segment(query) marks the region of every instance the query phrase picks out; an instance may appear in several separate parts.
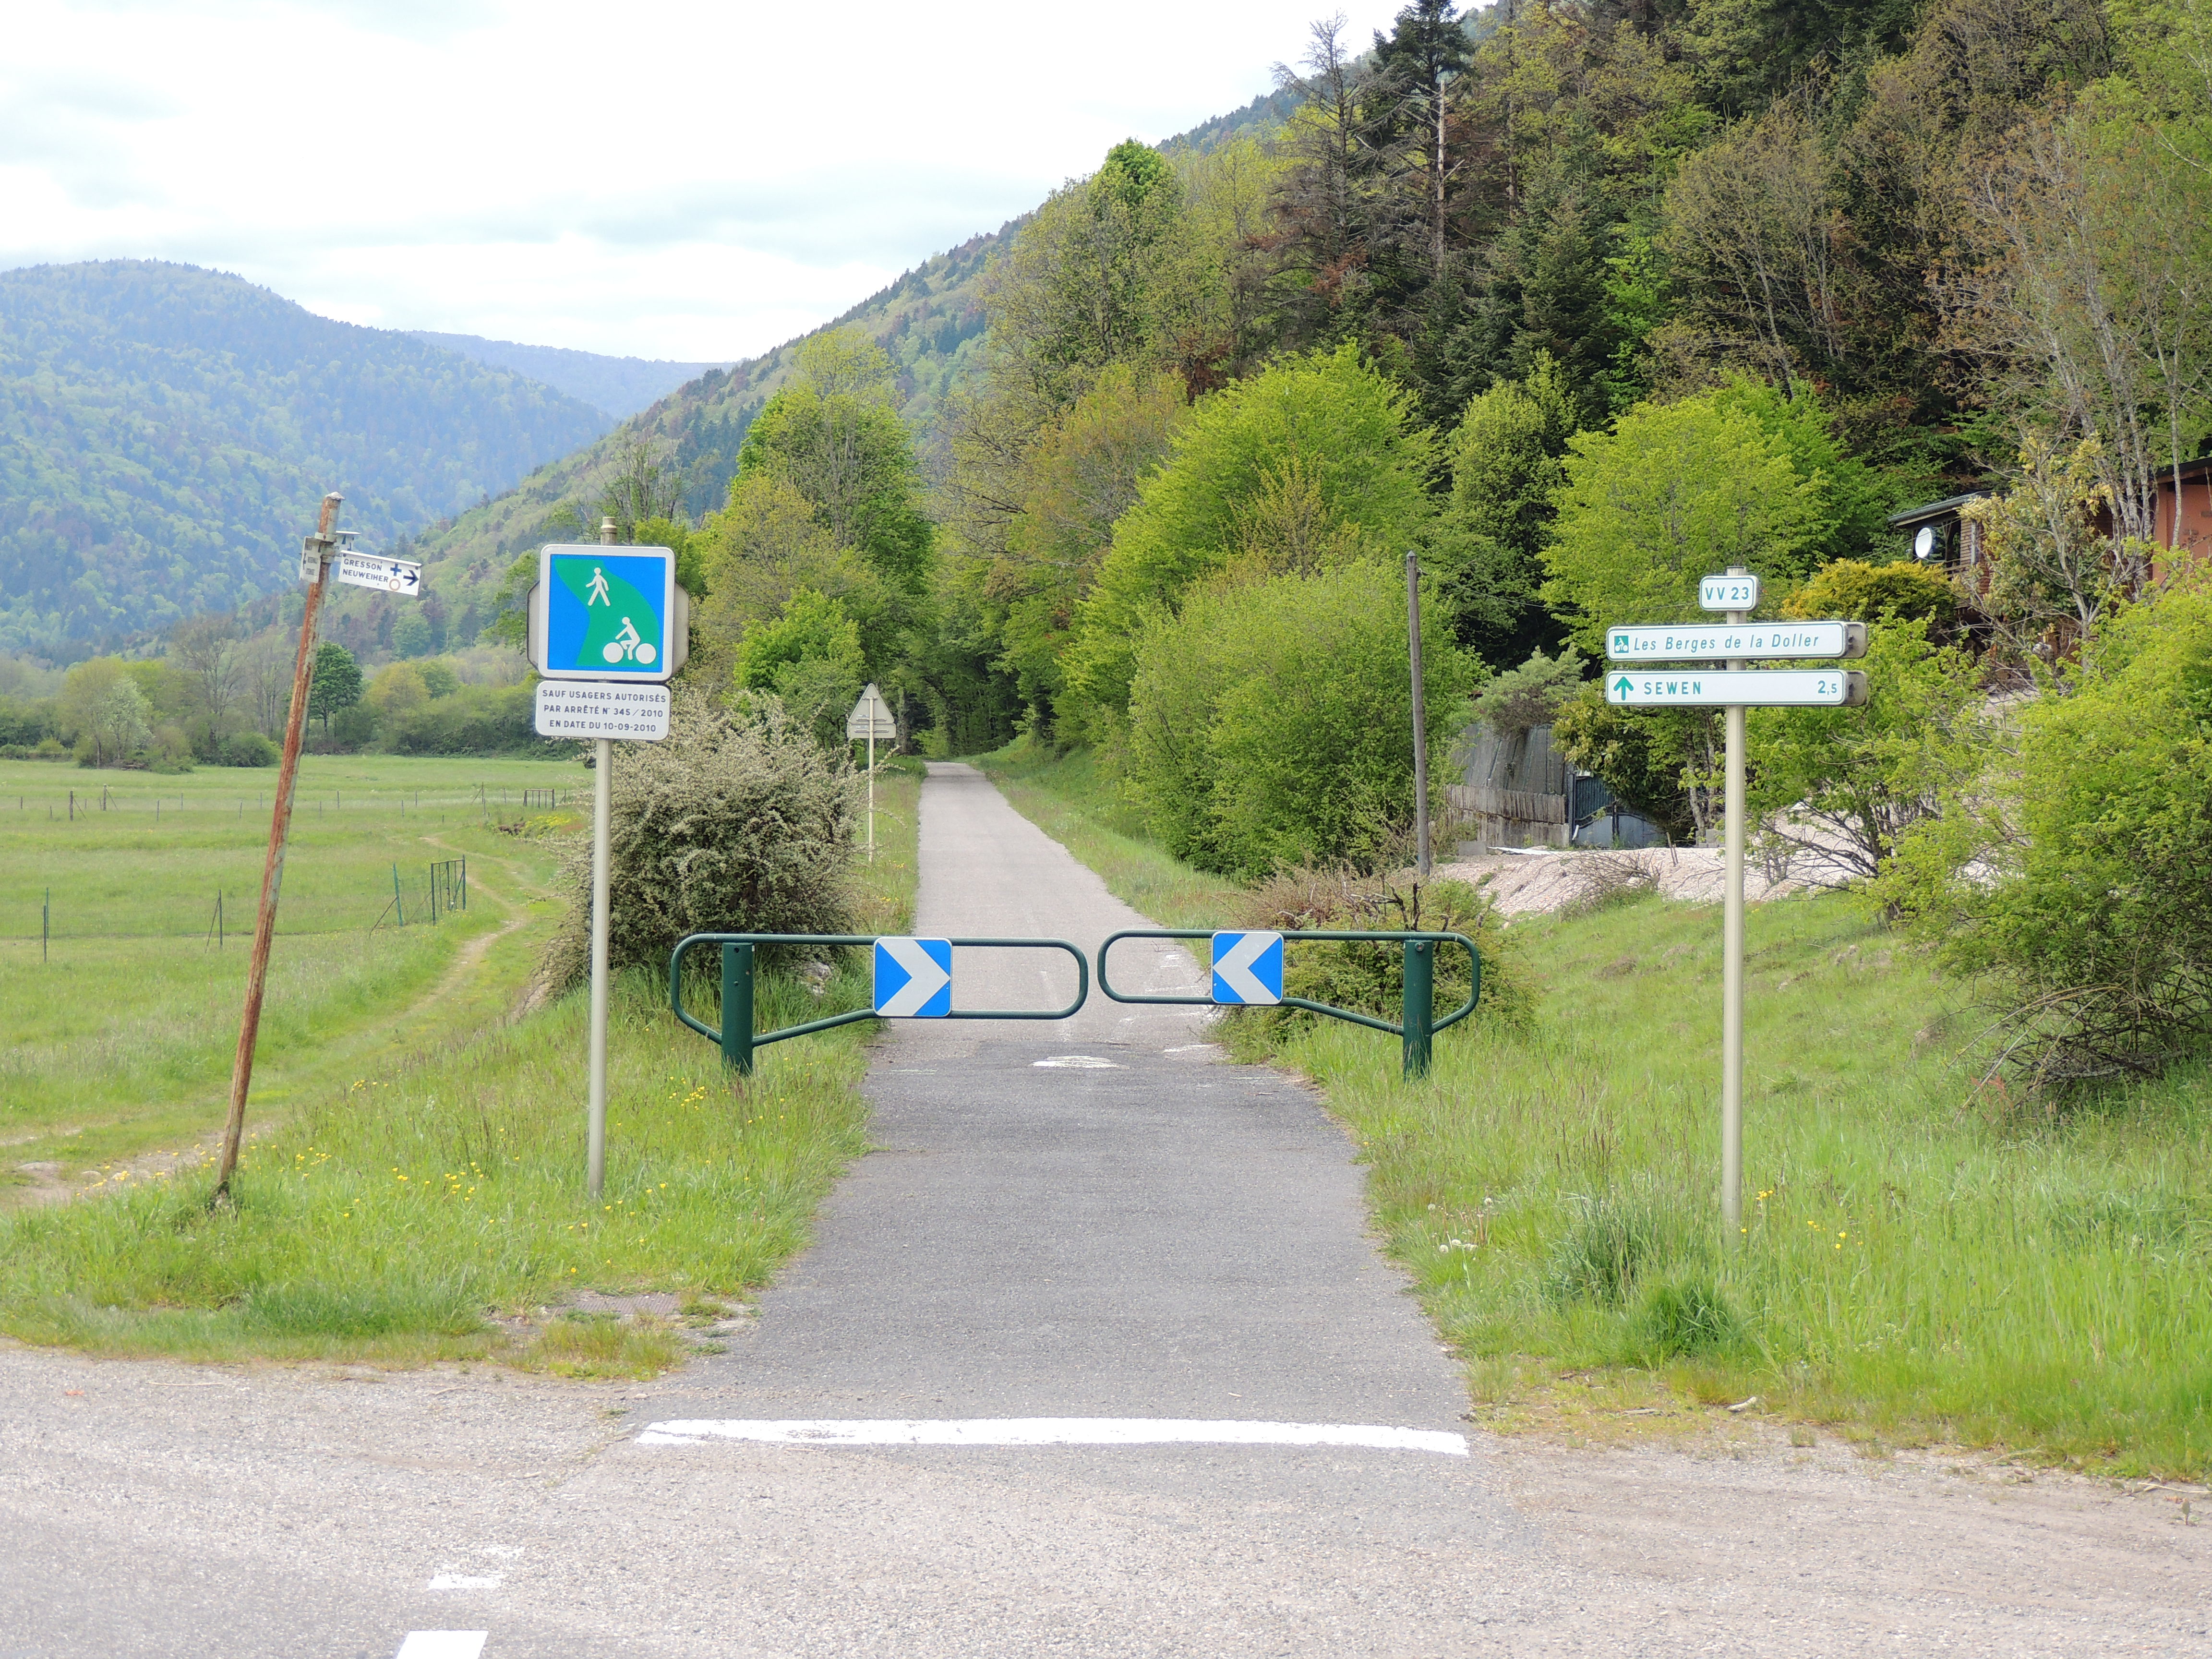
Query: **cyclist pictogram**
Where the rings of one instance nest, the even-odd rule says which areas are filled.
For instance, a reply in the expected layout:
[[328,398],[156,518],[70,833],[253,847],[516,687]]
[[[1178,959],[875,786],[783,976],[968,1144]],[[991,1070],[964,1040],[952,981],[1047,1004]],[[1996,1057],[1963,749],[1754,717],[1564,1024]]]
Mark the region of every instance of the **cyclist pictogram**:
[[603,653],[605,660],[611,664],[620,663],[627,659],[643,665],[650,665],[659,654],[654,645],[641,637],[629,617],[621,617],[623,628],[604,647]]

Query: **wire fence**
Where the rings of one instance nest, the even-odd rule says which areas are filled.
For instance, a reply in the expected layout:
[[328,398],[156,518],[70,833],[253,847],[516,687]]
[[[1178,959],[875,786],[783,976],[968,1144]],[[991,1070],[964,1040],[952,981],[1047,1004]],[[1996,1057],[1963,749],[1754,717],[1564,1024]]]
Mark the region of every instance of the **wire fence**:
[[404,872],[397,862],[392,866],[392,897],[373,927],[433,925],[443,916],[467,909],[466,858],[432,862],[419,873]]
[[[46,787],[0,788],[0,936],[14,961],[53,959],[64,940],[156,939],[195,942],[214,953],[251,945],[273,803],[270,790],[227,788],[204,773],[174,781],[156,774],[128,773],[110,780],[57,780]],[[465,859],[396,865],[392,854],[445,830],[518,828],[529,817],[573,806],[575,790],[455,781],[432,788],[302,787],[294,800],[291,844],[283,874],[276,931],[283,935],[331,934],[425,925],[469,908]]]

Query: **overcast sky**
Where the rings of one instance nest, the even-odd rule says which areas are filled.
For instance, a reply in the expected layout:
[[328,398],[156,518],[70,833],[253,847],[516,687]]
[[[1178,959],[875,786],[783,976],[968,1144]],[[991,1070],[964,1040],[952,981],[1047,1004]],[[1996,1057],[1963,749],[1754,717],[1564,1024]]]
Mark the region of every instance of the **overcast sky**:
[[1342,7],[1360,41],[1396,8],[1374,0],[1117,0],[1114,3],[765,4],[751,0],[9,0],[0,62],[0,266],[125,256],[166,258],[234,271],[329,316],[382,326],[442,330],[624,355],[708,362],[755,354],[836,314],[929,254],[1004,222],[1127,136],[1157,142],[1268,89],[1272,64],[1301,55],[1311,17]]

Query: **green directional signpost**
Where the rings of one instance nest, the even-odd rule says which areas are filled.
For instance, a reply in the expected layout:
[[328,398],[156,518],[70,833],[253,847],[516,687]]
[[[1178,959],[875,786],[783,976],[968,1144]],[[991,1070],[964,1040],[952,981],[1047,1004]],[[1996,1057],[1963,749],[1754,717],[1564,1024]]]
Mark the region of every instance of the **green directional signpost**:
[[1868,700],[1865,674],[1840,668],[1752,669],[1749,661],[1802,662],[1861,658],[1868,643],[1865,624],[1849,621],[1753,622],[1750,614],[1760,603],[1760,579],[1740,567],[1700,580],[1699,607],[1725,613],[1720,622],[1617,624],[1607,629],[1606,702],[1619,707],[1720,707],[1726,710],[1722,1210],[1727,1225],[1741,1228],[1742,1172],[1741,1118],[1746,810],[1746,709],[1750,707],[1860,706]]

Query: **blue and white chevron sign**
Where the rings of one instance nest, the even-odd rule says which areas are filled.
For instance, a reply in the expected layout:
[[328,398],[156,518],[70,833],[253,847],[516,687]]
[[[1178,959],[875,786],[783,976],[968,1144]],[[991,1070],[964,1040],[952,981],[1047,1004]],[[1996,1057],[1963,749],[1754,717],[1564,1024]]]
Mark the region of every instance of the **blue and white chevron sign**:
[[886,1018],[945,1018],[951,1010],[951,946],[948,939],[886,938],[876,939],[873,956],[873,1011]]
[[1283,937],[1279,932],[1217,932],[1212,939],[1212,1000],[1218,1006],[1273,1006],[1282,1001],[1284,977]]

